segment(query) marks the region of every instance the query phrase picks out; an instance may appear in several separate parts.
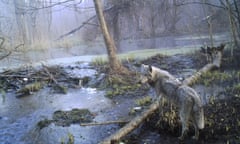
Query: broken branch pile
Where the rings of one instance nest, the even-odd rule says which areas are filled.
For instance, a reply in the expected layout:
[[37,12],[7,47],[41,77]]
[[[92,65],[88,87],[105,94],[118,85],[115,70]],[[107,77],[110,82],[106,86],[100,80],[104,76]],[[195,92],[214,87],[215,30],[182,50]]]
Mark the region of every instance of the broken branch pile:
[[35,91],[37,91],[44,87],[44,86],[48,86],[52,87],[55,91],[56,92],[62,93],[66,93],[68,87],[71,87],[76,88],[79,84],[79,82],[80,78],[75,78],[71,76],[61,67],[60,66],[50,67],[43,65],[42,68],[38,69],[31,67],[26,68],[22,68],[15,70],[8,70],[1,73],[0,74],[0,83],[1,81],[0,89],[4,90],[5,91],[14,91],[18,94],[17,97],[20,97],[28,95]]

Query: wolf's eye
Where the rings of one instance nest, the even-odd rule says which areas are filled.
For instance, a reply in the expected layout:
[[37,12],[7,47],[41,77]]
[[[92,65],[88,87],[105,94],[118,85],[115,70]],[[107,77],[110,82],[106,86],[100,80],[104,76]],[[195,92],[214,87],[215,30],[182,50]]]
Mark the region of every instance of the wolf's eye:
[[151,76],[147,73],[145,73],[144,75],[145,77],[149,77]]

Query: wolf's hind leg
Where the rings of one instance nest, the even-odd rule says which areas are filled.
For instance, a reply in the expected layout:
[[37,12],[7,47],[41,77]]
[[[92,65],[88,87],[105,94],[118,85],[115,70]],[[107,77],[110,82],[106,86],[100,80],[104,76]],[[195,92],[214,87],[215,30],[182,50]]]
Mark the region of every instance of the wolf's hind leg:
[[204,127],[204,117],[203,108],[201,107],[194,107],[193,114],[192,113],[193,119],[193,123],[195,130],[195,136],[192,136],[194,137],[192,138],[197,140],[199,137],[199,129],[203,129]]
[[194,117],[193,119],[193,123],[195,131],[195,135],[191,138],[197,140],[198,140],[199,136],[199,130],[198,126],[197,121]]
[[182,125],[181,136],[178,138],[181,140],[183,140],[188,129],[188,124],[190,116],[192,110],[192,106],[191,102],[184,102],[180,107],[180,111],[179,116],[180,114],[180,120]]

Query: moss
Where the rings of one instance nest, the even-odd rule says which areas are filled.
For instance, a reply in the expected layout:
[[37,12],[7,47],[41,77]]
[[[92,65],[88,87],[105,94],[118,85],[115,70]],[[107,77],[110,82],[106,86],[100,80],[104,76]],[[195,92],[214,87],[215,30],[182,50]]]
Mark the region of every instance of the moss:
[[133,108],[131,108],[128,114],[131,115],[135,115],[136,114],[136,110]]
[[55,84],[53,87],[56,92],[66,94],[68,90],[69,89],[65,86],[59,84]]
[[92,113],[87,109],[73,109],[70,111],[63,111],[59,110],[54,112],[52,120],[45,119],[41,121],[37,124],[40,129],[41,129],[48,126],[49,124],[54,123],[59,126],[70,126],[72,124],[79,124],[85,122],[92,122],[92,121],[94,117]]
[[82,81],[82,85],[86,85],[90,80],[90,77],[86,76],[81,79]]
[[121,85],[115,84],[107,91],[106,92],[106,96],[110,98],[113,98],[114,96],[121,95],[129,93],[129,94],[131,93],[135,93],[133,92],[142,86],[138,84],[128,85]]
[[147,97],[144,97],[140,99],[138,99],[136,100],[136,104],[139,106],[146,106],[150,104],[151,104],[152,98],[149,96],[145,96]]
[[94,59],[93,59],[91,64],[95,66],[103,66],[107,64],[107,59],[102,57],[98,57]]
[[111,98],[114,96],[113,93],[114,92],[110,90],[106,92],[105,96]]
[[44,128],[48,126],[52,123],[52,120],[45,119],[43,120],[38,122],[37,125],[40,129]]
[[240,83],[236,83],[238,84],[234,85],[232,89],[233,93],[238,94],[240,94]]
[[71,133],[70,133],[68,133],[68,140],[67,144],[74,144],[74,140],[75,142],[74,137]]
[[213,84],[220,84],[226,82],[232,81],[234,77],[235,78],[236,77],[236,73],[231,73],[216,71],[210,72],[212,71],[204,73],[201,77],[201,79],[199,79],[197,83],[202,84],[206,86],[209,86]]
[[75,140],[73,134],[69,133],[68,134],[68,138],[67,143],[64,141],[66,141],[65,138],[62,137],[60,143],[60,144],[74,144]]
[[17,93],[26,94],[31,94],[31,92],[39,91],[43,86],[43,83],[39,82],[33,82],[35,83],[28,84],[24,86],[24,87],[17,91]]
[[53,120],[55,123],[56,124],[60,126],[69,126],[71,124],[79,123],[79,124],[83,122],[92,122],[93,117],[94,118],[92,113],[87,109],[73,109],[70,111],[55,111],[53,115]]

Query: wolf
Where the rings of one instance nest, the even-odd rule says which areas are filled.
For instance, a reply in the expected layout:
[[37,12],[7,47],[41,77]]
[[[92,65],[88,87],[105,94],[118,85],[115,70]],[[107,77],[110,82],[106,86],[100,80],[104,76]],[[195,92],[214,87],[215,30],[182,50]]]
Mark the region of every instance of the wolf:
[[190,120],[191,120],[195,129],[195,134],[193,137],[194,139],[198,139],[199,135],[199,129],[203,129],[204,127],[204,113],[201,99],[194,89],[188,86],[183,84],[179,81],[172,75],[168,72],[159,68],[153,66],[141,64],[141,76],[140,81],[142,84],[147,83],[154,89],[156,94],[158,98],[157,97],[158,102],[161,102],[162,98],[163,97],[170,101],[172,103],[176,105],[176,106],[179,110],[179,115],[182,126],[181,135],[178,139],[183,140],[187,130],[188,130],[188,124]]

